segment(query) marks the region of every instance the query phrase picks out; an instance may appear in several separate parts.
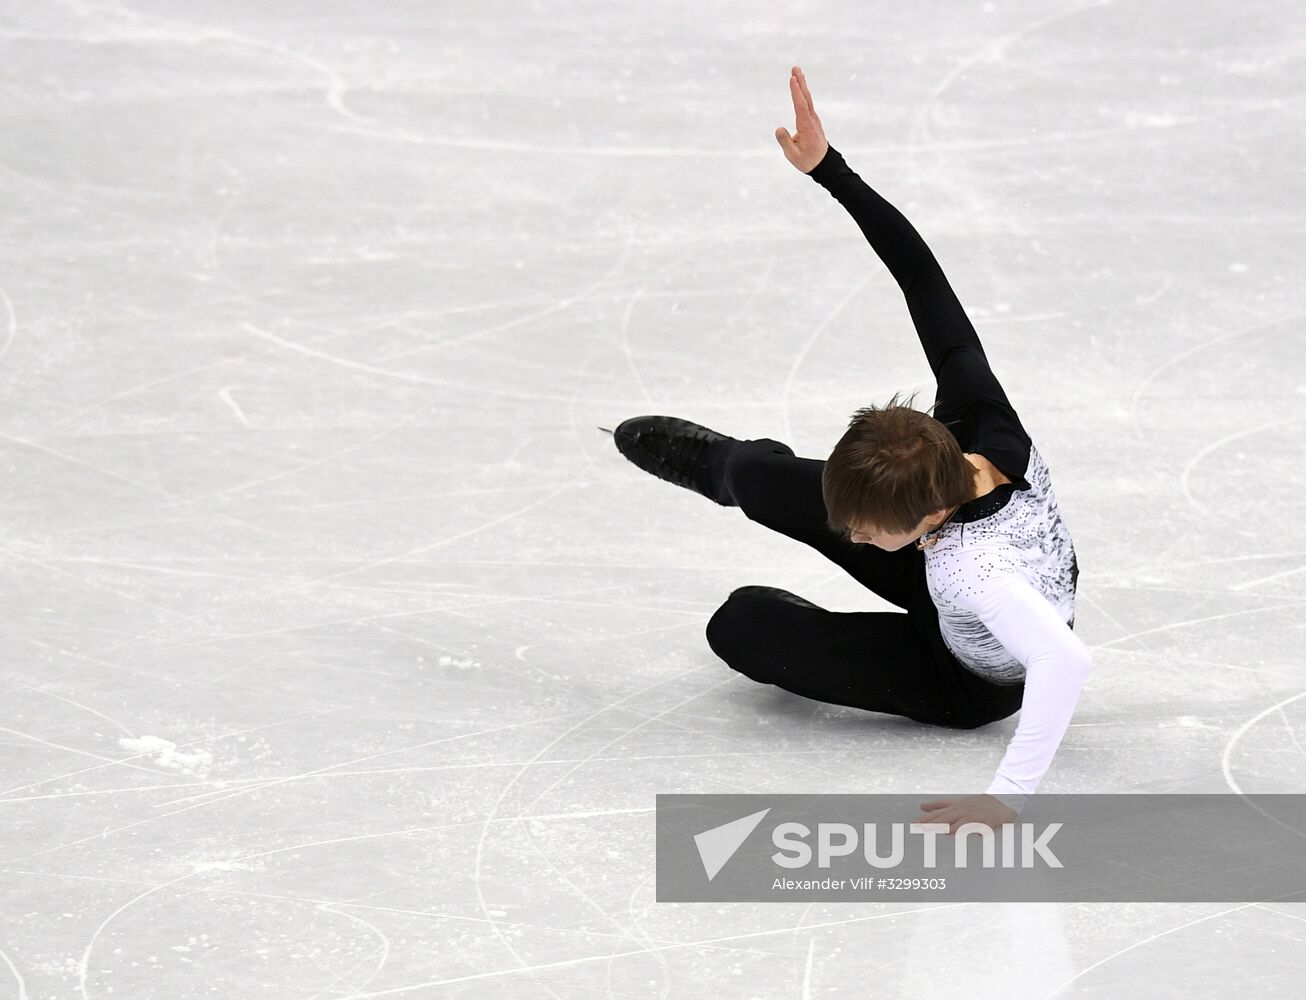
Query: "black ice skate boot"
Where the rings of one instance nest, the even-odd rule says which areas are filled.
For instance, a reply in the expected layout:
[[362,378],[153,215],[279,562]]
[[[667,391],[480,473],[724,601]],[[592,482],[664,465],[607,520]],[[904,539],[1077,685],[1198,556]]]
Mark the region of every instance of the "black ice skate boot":
[[723,506],[737,506],[720,481],[724,462],[724,449],[737,440],[685,419],[659,415],[646,415],[629,418],[618,425],[613,434],[617,449],[635,465],[661,479],[694,491]]

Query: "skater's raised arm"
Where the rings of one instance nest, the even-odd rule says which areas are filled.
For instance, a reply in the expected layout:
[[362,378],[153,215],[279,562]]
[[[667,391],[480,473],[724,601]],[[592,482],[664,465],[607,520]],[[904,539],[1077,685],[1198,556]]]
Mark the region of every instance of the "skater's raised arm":
[[828,143],[800,67],[793,67],[790,80],[797,130],[793,137],[782,127],[775,134],[789,162],[813,178],[845,207],[902,289],[930,367],[938,381],[940,398],[950,404],[978,398],[993,398],[1010,405],[1003,390],[991,370],[977,334],[933,254],[913,225],[848,166],[842,155]]

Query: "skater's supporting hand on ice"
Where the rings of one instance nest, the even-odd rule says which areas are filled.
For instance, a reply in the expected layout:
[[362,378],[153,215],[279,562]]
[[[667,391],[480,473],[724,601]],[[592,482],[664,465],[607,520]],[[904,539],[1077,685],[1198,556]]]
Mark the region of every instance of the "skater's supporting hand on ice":
[[829,146],[820,121],[815,112],[811,96],[800,67],[794,66],[791,71],[790,88],[795,110],[796,130],[792,137],[784,127],[776,128],[775,135],[787,158],[796,168],[805,173],[809,173],[822,161]]
[[996,829],[1004,824],[1017,822],[1018,813],[992,795],[981,794],[952,799],[944,799],[921,803],[923,814],[912,822],[917,823],[948,823],[949,833],[955,835],[962,824],[977,823]]

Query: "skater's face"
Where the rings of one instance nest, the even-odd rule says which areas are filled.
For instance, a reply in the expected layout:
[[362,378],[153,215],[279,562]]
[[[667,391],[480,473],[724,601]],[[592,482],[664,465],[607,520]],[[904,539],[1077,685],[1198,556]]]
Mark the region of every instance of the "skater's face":
[[914,534],[896,533],[873,529],[866,530],[854,530],[850,531],[849,537],[852,542],[860,544],[870,544],[888,551],[895,551],[902,548],[919,537],[920,533]]
[[933,530],[946,515],[948,511],[939,511],[924,519],[911,532],[897,532],[868,527],[850,529],[849,538],[854,543],[874,545],[886,551],[896,551],[914,542],[929,531]]

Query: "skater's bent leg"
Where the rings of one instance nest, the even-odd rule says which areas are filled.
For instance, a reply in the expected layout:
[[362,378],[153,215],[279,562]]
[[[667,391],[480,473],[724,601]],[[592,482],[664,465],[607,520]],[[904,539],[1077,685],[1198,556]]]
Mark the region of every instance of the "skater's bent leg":
[[707,640],[713,651],[731,667],[749,678],[819,701],[897,715],[932,724],[968,728],[991,720],[977,720],[969,693],[955,675],[957,669],[940,660],[905,612],[833,612],[808,604],[798,604],[770,587],[746,587],[735,590],[707,622]]
[[923,555],[911,545],[892,553],[868,544],[855,543],[829,528],[821,484],[823,460],[796,457],[786,444],[765,438],[716,444],[710,457],[713,479],[749,519],[816,549],[875,593],[899,607],[907,607],[911,594],[924,585]]

